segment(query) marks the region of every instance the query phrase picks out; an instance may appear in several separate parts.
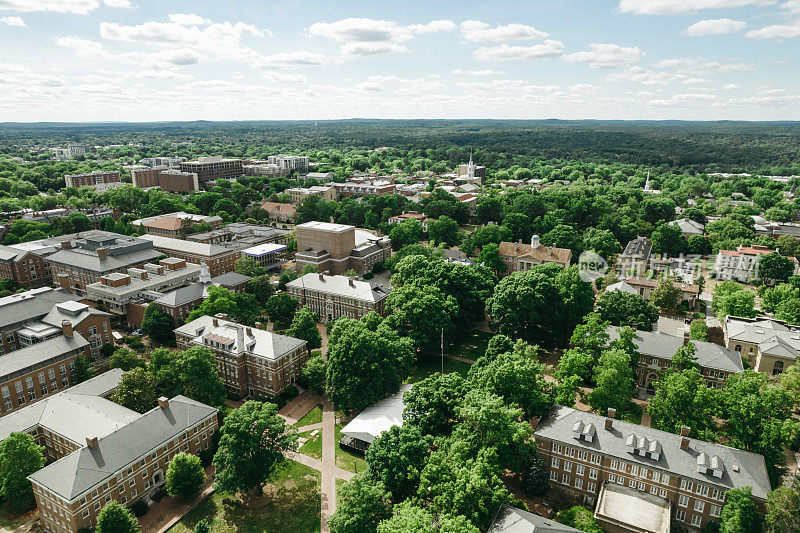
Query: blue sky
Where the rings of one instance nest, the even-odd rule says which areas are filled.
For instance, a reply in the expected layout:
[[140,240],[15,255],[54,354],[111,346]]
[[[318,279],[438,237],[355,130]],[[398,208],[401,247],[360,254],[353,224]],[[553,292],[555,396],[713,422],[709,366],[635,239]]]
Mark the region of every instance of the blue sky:
[[577,0],[384,2],[294,1],[0,0],[0,121],[117,121],[378,118],[554,118],[569,119],[800,120],[800,0]]

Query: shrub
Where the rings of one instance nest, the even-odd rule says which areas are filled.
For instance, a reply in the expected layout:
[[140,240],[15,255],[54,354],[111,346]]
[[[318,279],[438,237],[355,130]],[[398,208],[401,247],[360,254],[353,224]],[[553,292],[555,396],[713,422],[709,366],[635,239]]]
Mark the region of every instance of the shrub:
[[147,513],[149,509],[147,505],[144,501],[140,500],[132,504],[130,508],[136,517],[142,517]]

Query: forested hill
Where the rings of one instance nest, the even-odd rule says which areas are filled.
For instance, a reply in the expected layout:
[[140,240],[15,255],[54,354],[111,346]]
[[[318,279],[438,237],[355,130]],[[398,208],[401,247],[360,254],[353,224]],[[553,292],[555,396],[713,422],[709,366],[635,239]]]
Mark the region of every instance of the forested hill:
[[192,141],[216,142],[226,147],[259,145],[297,151],[324,147],[373,148],[386,146],[423,149],[471,146],[487,152],[502,152],[553,159],[582,159],[606,162],[619,162],[678,168],[686,170],[755,171],[770,169],[776,173],[796,168],[800,159],[800,122],[724,122],[640,121],[569,121],[551,120],[529,121],[487,120],[378,120],[354,119],[333,121],[170,122],[142,123],[0,123],[0,143],[5,147],[22,144],[62,143],[76,141],[94,144],[142,143]]

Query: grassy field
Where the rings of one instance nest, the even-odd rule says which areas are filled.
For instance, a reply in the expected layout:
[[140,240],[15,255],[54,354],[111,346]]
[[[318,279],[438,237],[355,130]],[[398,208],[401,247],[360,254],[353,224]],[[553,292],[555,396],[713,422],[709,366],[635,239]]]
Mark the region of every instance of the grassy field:
[[349,452],[341,448],[340,444],[342,424],[336,424],[334,437],[336,445],[335,456],[336,454],[336,466],[345,470],[356,473],[363,471],[366,467],[366,461],[360,456]]
[[317,405],[297,422],[294,425],[294,427],[301,427],[322,422],[322,405]]
[[320,473],[299,463],[288,461],[287,467],[267,489],[267,495],[255,502],[244,503],[241,497],[216,492],[207,498],[168,531],[171,533],[191,533],[196,523],[202,519],[211,520],[214,533],[238,532],[243,533],[259,533],[267,531],[294,533],[316,533],[320,531]]
[[[419,361],[406,381],[406,383],[413,384],[437,372],[441,372],[442,366],[442,360],[438,357],[426,357]],[[445,358],[444,361],[444,373],[457,372],[466,378],[468,371],[472,364]]]
[[299,448],[299,452],[314,458],[321,460],[322,434],[320,429],[315,436],[311,436],[311,431],[299,434],[299,436],[310,439]]
[[475,329],[469,332],[465,337],[451,347],[446,353],[450,355],[461,357],[472,360],[475,360],[484,355],[489,341],[495,334]]

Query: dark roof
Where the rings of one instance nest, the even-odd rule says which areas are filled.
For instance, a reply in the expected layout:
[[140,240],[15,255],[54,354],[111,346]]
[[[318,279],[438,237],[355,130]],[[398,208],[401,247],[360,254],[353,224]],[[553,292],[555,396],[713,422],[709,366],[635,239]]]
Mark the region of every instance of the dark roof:
[[218,284],[224,287],[236,286],[247,282],[252,278],[249,276],[243,275],[236,272],[229,272],[215,277],[211,278],[211,283]]
[[71,301],[79,301],[78,297],[60,289],[42,288],[0,298],[0,329],[4,329],[11,325],[42,318],[50,312],[56,304]]
[[168,408],[156,407],[113,433],[99,439],[97,447],[92,448],[85,446],[58,460],[31,475],[29,479],[46,487],[67,500],[73,500],[113,476],[121,470],[201,421],[216,413],[217,409],[195,401],[183,396],[176,396],[170,400]]
[[[689,479],[722,487],[726,490],[739,487],[750,486],[754,497],[765,500],[771,488],[763,456],[731,447],[690,438],[687,451],[680,448],[681,436],[651,428],[614,419],[612,430],[604,430],[605,416],[556,405],[542,419],[534,432],[535,436],[596,452]],[[660,453],[658,459],[627,452],[627,440],[632,436],[650,443],[657,442]],[[711,472],[705,473],[698,472],[698,463],[701,458],[716,458],[722,466],[722,477],[714,477]],[[595,427],[592,442],[574,438],[575,425],[580,422],[584,428],[591,424]]]
[[5,377],[26,369],[84,348],[90,344],[76,331],[71,338],[61,335],[9,353],[0,358],[0,377]]

